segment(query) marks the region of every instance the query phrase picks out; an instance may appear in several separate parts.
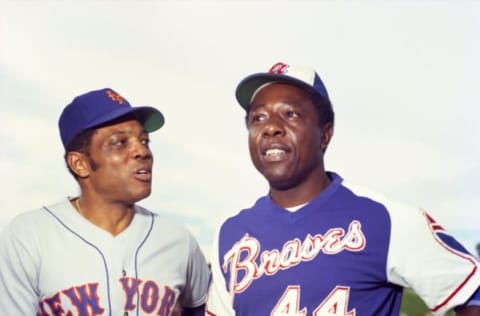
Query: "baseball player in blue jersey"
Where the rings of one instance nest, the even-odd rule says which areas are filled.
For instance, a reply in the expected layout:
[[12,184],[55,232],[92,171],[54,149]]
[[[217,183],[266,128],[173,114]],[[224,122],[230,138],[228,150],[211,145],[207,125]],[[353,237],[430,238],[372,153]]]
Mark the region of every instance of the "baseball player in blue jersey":
[[309,68],[278,63],[267,72],[253,74],[241,81],[236,90],[236,98],[246,112],[250,156],[255,167],[269,183],[269,193],[258,199],[253,206],[224,221],[216,236],[212,261],[212,277],[206,315],[272,316],[398,316],[404,287],[412,288],[425,302],[433,315],[443,315],[454,308],[462,316],[480,315],[480,263],[451,236],[424,210],[418,210],[355,186],[351,185],[336,173],[324,170],[324,154],[333,135],[334,115],[326,89],[316,72]]
[[208,287],[209,271],[204,257],[195,239],[184,227],[169,221],[136,204],[151,194],[153,155],[149,148],[149,133],[159,129],[164,123],[163,113],[152,107],[132,107],[128,101],[112,89],[107,88],[82,94],[65,107],[59,119],[59,126],[67,167],[79,184],[81,195],[67,198],[61,202],[19,215],[0,234],[0,314],[11,316],[36,316],[151,315],[171,316],[177,303],[182,307],[183,315],[203,316]]

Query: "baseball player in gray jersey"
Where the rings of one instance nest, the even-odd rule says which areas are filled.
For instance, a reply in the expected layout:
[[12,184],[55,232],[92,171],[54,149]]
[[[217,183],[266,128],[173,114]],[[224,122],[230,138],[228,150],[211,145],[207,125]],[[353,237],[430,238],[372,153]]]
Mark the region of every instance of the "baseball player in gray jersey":
[[60,135],[65,149],[65,159],[69,170],[79,184],[80,195],[18,216],[0,234],[0,310],[2,315],[15,316],[79,315],[83,316],[104,315],[172,315],[176,304],[182,306],[182,315],[203,315],[208,286],[209,272],[205,258],[193,236],[182,226],[166,220],[136,204],[151,194],[153,155],[149,148],[149,133],[159,129],[164,124],[164,116],[154,107],[132,107],[129,102],[113,90],[107,88],[86,93],[75,98],[62,112],[59,122]]

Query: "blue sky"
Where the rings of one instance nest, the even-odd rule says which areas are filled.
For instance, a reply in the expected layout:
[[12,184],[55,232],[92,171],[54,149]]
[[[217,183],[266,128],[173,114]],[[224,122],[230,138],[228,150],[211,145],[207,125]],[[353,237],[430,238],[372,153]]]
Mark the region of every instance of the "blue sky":
[[251,205],[258,196],[267,192],[267,185],[254,169],[248,157],[243,110],[235,103],[234,90],[238,82],[247,74],[266,70],[277,61],[310,66],[316,69],[324,81],[334,104],[337,119],[335,134],[326,158],[327,168],[337,172],[347,180],[426,209],[470,249],[480,240],[480,223],[477,219],[480,206],[480,173],[479,118],[480,46],[480,3],[473,1],[122,1],[0,1],[0,160],[2,197],[0,201],[0,227],[21,212],[56,202],[66,196],[78,194],[78,188],[66,170],[57,129],[58,114],[78,94],[105,87],[114,88],[133,104],[157,106],[166,116],[165,127],[151,135],[155,161],[153,194],[141,204],[182,222],[193,232],[208,255],[215,228],[221,219]]

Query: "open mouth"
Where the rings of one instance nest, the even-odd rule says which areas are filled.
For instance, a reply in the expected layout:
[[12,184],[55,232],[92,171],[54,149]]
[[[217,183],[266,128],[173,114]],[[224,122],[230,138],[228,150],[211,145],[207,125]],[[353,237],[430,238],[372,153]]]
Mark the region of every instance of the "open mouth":
[[262,151],[263,158],[267,161],[280,161],[284,159],[285,159],[290,151],[284,146],[276,145],[272,145]]
[[151,169],[144,168],[136,170],[135,175],[136,178],[143,181],[150,181],[152,177]]
[[273,148],[265,151],[265,156],[269,157],[278,156],[284,155],[286,152],[285,150],[277,148]]

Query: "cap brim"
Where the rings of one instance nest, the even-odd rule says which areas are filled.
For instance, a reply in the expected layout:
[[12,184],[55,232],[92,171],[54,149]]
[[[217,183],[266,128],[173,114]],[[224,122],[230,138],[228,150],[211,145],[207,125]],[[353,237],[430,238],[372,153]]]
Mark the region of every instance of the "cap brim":
[[235,95],[237,100],[242,107],[246,110],[249,108],[252,96],[259,87],[267,83],[272,82],[284,82],[293,84],[301,87],[311,92],[315,92],[311,86],[300,80],[287,76],[283,74],[263,73],[256,73],[245,78],[238,84]]
[[103,125],[127,115],[134,115],[144,127],[147,132],[152,132],[157,130],[161,128],[164,124],[165,120],[163,115],[160,111],[155,108],[147,106],[141,106],[137,107],[119,107],[117,110],[109,112],[108,114],[100,117],[86,127],[87,128],[92,128],[97,127]]

